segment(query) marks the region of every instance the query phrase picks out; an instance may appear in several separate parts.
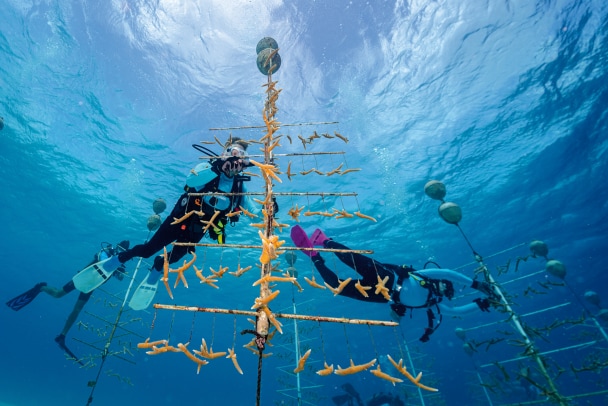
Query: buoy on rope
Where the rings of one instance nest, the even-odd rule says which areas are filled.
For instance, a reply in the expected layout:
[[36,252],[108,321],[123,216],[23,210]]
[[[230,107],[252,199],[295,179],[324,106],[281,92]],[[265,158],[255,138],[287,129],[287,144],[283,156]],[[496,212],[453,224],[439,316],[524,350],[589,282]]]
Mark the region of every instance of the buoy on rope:
[[538,240],[533,240],[529,245],[530,250],[532,253],[534,257],[543,257],[547,259],[548,252],[548,248],[546,244],[542,241]]
[[153,209],[154,213],[158,215],[159,214],[163,212],[166,209],[167,205],[164,199],[160,198],[157,198],[153,203]]
[[460,207],[456,203],[450,202],[445,202],[440,205],[438,210],[439,214],[443,220],[450,224],[458,224],[462,218],[462,212]]
[[441,182],[436,180],[428,181],[424,187],[425,194],[435,200],[443,201],[446,194],[446,189],[445,185]]
[[564,279],[566,275],[566,268],[564,264],[560,261],[558,260],[549,260],[546,264],[546,270],[548,273],[561,279]]
[[278,52],[278,43],[272,37],[263,37],[258,43],[256,47],[257,59],[257,67],[262,74],[267,75],[270,73],[276,73],[279,69],[281,65],[281,58]]

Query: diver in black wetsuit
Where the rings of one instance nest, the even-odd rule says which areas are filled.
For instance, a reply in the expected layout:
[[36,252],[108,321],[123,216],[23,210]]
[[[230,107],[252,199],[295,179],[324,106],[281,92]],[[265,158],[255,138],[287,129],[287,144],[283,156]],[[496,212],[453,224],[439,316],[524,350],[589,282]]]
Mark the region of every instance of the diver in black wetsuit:
[[[46,282],[37,283],[35,287],[8,301],[7,304],[13,310],[18,311],[30,303],[37,297],[41,291],[55,298],[61,298],[75,290],[74,282],[71,280],[61,288],[49,287]],[[80,292],[77,300],[61,332],[55,339],[59,346],[71,355],[74,356],[65,345],[65,337],[75,322],[78,316],[92,295],[93,291],[86,293]],[[102,243],[102,249],[94,255],[93,259],[85,268],[104,259],[108,258],[118,252],[126,251],[129,247],[129,241],[125,240],[118,243],[116,247],[112,247],[112,245],[107,243]],[[124,279],[125,269],[123,264],[114,271],[113,276],[120,280]]]
[[[235,223],[238,219],[238,215],[227,217],[228,214],[240,211],[241,207],[256,212],[246,196],[222,195],[228,193],[241,193],[246,191],[243,182],[250,178],[239,175],[250,164],[246,151],[248,143],[236,137],[232,137],[228,142],[221,156],[209,162],[198,164],[187,177],[185,191],[180,197],[172,211],[149,241],[117,255],[102,265],[107,272],[133,258],[138,257],[148,258],[173,242],[198,243],[205,234],[205,222],[209,222],[217,210],[220,214],[212,221],[215,226],[208,229],[210,237],[222,245],[225,241],[225,227],[228,222]],[[174,246],[168,254],[169,263],[175,263],[187,253],[196,251],[193,246]],[[146,278],[149,284],[156,283],[163,268],[164,256],[156,256],[150,275]],[[207,193],[217,191],[220,195],[208,195],[190,198],[189,193]],[[193,211],[196,212],[182,222],[176,223],[174,221]]]
[[[426,269],[418,271],[410,267],[383,263],[361,254],[348,252],[334,252],[340,261],[355,270],[363,278],[350,281],[339,294],[354,299],[368,302],[385,303],[390,302],[393,318],[403,317],[408,309],[422,308],[427,310],[428,326],[420,340],[425,343],[441,322],[441,314],[462,315],[478,310],[489,312],[491,300],[497,300],[496,294],[489,283],[475,281],[457,272],[447,269]],[[301,251],[311,258],[324,281],[335,289],[341,282],[336,273],[325,265],[325,261],[320,254],[312,249],[315,246],[339,250],[349,250],[349,248],[327,237],[321,229],[316,229],[310,240],[301,226],[294,226],[291,231],[291,237],[297,247],[308,249]],[[453,306],[446,302],[454,297],[454,284],[461,284],[477,290],[485,294],[487,298],[477,298],[467,305]],[[381,281],[386,289],[383,294],[381,290],[374,289]],[[438,324],[433,322],[438,319]]]

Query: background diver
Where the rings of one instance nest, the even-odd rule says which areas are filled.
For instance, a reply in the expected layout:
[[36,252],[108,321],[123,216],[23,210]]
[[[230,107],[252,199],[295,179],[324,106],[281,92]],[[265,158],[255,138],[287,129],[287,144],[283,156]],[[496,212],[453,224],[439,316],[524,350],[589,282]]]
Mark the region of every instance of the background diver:
[[[227,216],[229,214],[240,213],[242,209],[255,212],[260,210],[250,203],[249,197],[237,194],[246,192],[244,182],[250,180],[250,177],[240,175],[245,168],[251,165],[246,152],[248,143],[236,137],[231,137],[226,144],[222,155],[199,164],[187,176],[184,192],[179,198],[172,211],[149,241],[119,254],[98,265],[107,273],[135,257],[149,258],[173,242],[198,243],[208,231],[210,237],[221,245],[226,241],[225,227],[229,222],[232,226],[239,220],[239,215]],[[154,260],[150,273],[138,287],[129,304],[135,311],[148,307],[154,297],[164,263],[164,257],[160,254]],[[180,260],[187,252],[194,253],[196,247],[174,245],[168,255],[169,264],[172,264]],[[92,272],[92,279],[85,278],[84,289],[99,283],[98,272]],[[219,193],[194,197],[189,196],[190,193],[214,193]],[[174,222],[190,212],[195,213],[178,223]],[[195,149],[211,153],[206,148],[195,145]],[[204,226],[214,218],[213,225],[206,230]]]
[[404,406],[405,404],[398,395],[393,395],[381,392],[373,395],[373,397],[364,403],[359,394],[350,383],[347,383],[340,386],[346,393],[332,397],[332,400],[336,406]]
[[[406,314],[407,309],[426,309],[428,321],[428,325],[419,341],[426,342],[441,323],[442,314],[453,315],[462,315],[478,310],[489,312],[491,301],[497,301],[497,296],[490,284],[473,280],[457,272],[447,269],[432,269],[416,270],[408,266],[381,263],[369,257],[356,253],[334,252],[340,261],[355,270],[363,278],[350,281],[339,294],[353,299],[370,302],[383,303],[389,302],[388,298],[373,288],[382,280],[387,279],[384,285],[388,290],[392,317],[399,319]],[[321,229],[316,229],[310,239],[300,225],[295,225],[291,231],[291,237],[295,245],[300,248],[309,248],[301,251],[311,258],[316,268],[325,282],[332,287],[337,287],[341,282],[335,272],[328,268],[320,254],[312,249],[315,246],[327,248],[348,250],[349,248],[327,237]],[[451,300],[455,293],[454,284],[467,286],[484,293],[487,297],[474,299],[471,303],[460,306],[452,306],[443,299]],[[366,287],[366,296],[362,293]]]
[[[13,310],[18,311],[29,304],[37,297],[40,292],[46,293],[54,298],[61,298],[75,289],[74,282],[71,280],[61,288],[57,288],[50,286],[45,282],[38,283],[31,289],[10,300],[6,304]],[[77,358],[69,349],[65,343],[65,337],[75,322],[78,316],[92,295],[93,291],[87,293],[79,292],[79,296],[73,308],[66,321],[63,329],[60,334],[54,339],[62,349],[71,356],[76,359]],[[94,255],[93,259],[87,266],[111,257],[119,252],[123,252],[129,248],[129,241],[124,240],[119,243],[114,247],[108,243],[102,243],[102,249]],[[112,275],[122,282],[125,272],[124,265],[117,268]]]

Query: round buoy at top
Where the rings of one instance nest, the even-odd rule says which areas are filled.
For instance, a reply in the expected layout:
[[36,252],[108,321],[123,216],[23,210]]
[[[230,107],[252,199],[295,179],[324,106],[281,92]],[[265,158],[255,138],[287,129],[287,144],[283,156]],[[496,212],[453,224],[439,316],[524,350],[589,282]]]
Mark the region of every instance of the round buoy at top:
[[460,207],[456,203],[450,202],[445,202],[440,205],[438,210],[439,214],[443,220],[450,224],[457,224],[462,218],[462,212]]
[[278,44],[276,40],[271,37],[263,37],[258,43],[256,47],[256,54],[258,54],[263,50],[267,48],[274,49],[278,49]]
[[585,299],[592,304],[598,306],[599,308],[600,304],[600,298],[598,294],[594,291],[588,291],[584,293],[584,295]]
[[275,49],[269,48],[265,48],[257,54],[257,66],[259,70],[262,74],[267,75],[270,73],[276,73],[279,69],[281,65],[281,57]]
[[149,231],[153,231],[159,228],[161,224],[161,218],[158,214],[154,214],[149,217],[147,221],[147,227]]
[[566,274],[566,268],[562,262],[557,260],[551,260],[546,263],[546,270],[548,273],[561,279],[565,279],[564,278]]
[[529,244],[529,248],[531,251],[534,257],[544,257],[546,258],[548,254],[548,247],[543,241],[535,240]]
[[431,180],[424,185],[424,190],[427,195],[433,199],[443,201],[446,194],[446,189],[445,185],[441,182],[436,180]]
[[166,202],[161,198],[157,198],[153,203],[153,210],[155,214],[159,214],[163,212],[166,208],[167,207]]

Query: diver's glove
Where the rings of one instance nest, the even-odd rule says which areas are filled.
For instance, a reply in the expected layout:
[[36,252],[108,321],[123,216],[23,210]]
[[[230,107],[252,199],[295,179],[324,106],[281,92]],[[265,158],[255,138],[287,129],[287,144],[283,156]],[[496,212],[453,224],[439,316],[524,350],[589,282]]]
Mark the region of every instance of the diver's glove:
[[424,343],[429,341],[430,340],[430,336],[433,332],[434,330],[431,328],[425,328],[425,332],[424,332],[423,336],[420,337],[419,340],[420,341]]
[[487,298],[481,299],[482,298],[478,298],[472,301],[478,305],[478,306],[482,312],[489,312],[490,306],[490,302]]

